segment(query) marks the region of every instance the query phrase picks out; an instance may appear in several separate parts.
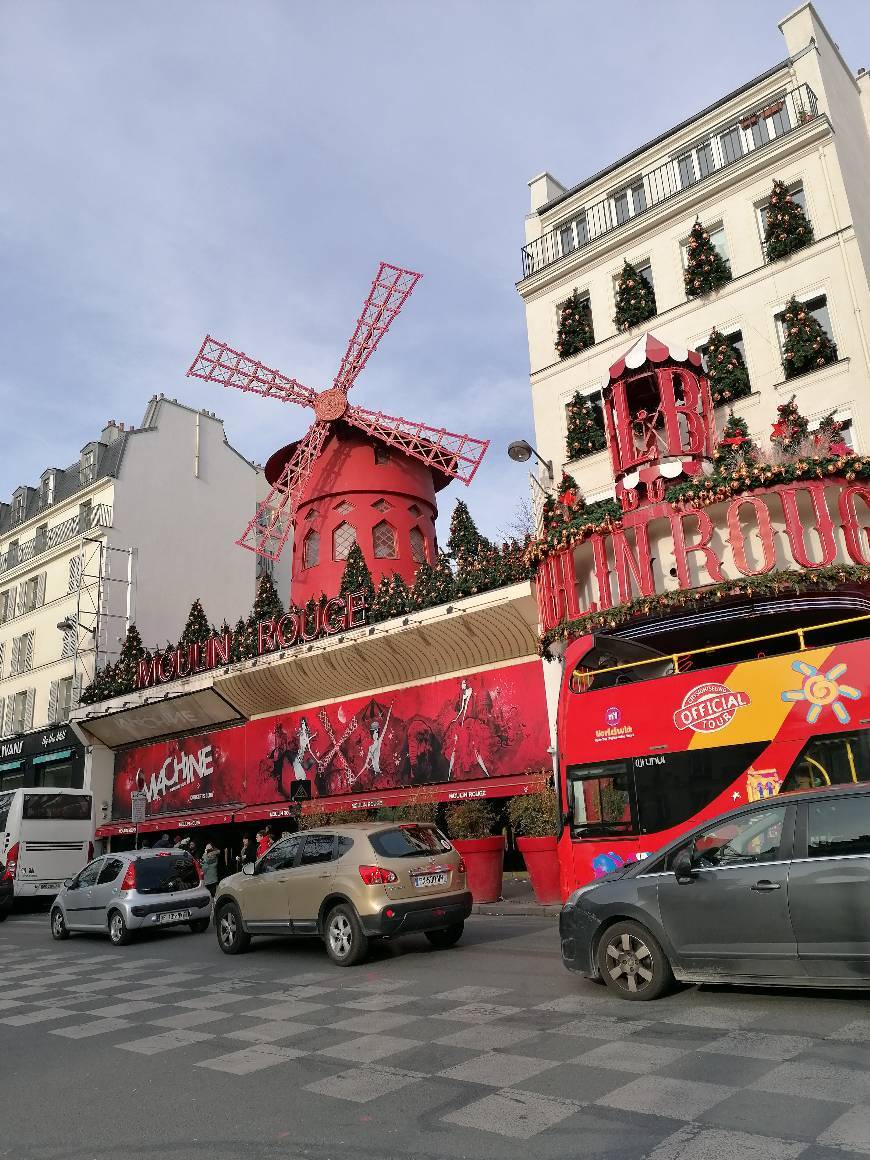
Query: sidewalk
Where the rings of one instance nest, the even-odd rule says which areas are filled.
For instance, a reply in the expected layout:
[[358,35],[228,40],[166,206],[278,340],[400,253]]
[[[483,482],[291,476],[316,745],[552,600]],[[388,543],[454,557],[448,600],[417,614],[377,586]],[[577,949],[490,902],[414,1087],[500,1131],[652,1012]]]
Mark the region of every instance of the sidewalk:
[[524,872],[505,872],[503,880],[503,896],[498,902],[474,904],[472,913],[476,915],[484,915],[508,917],[558,917],[562,904],[539,904],[535,900],[528,874]]

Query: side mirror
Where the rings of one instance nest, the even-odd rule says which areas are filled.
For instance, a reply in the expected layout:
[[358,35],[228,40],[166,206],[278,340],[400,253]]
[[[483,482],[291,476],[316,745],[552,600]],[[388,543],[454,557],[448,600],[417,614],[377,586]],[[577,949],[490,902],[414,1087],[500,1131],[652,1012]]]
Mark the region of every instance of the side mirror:
[[243,867],[243,874],[248,876],[252,876],[255,871],[255,867],[254,863],[245,863]]
[[73,885],[73,879],[68,878],[63,881],[64,888],[71,888]]
[[672,868],[678,884],[688,884],[694,881],[695,873],[692,862],[691,847],[686,847],[678,852],[675,856],[672,863]]

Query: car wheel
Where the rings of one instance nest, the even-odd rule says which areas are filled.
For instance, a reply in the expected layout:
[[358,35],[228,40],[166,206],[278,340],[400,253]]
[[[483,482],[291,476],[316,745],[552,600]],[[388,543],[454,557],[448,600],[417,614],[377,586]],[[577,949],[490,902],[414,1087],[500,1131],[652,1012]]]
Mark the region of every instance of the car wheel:
[[325,924],[325,940],[327,951],[333,962],[341,966],[351,966],[357,964],[366,956],[368,949],[368,939],[363,931],[355,911],[350,905],[342,904],[330,911]]
[[51,912],[50,919],[51,931],[52,937],[56,940],[61,941],[69,938],[70,933],[66,925],[63,913],[59,907],[55,907]]
[[227,903],[220,907],[216,915],[215,924],[218,942],[221,950],[227,954],[237,954],[242,953],[250,947],[251,936],[243,928],[242,917],[238,907],[235,903]]
[[657,941],[645,927],[633,921],[625,921],[616,924],[605,931],[598,948],[598,963],[601,976],[608,988],[626,1000],[643,1001],[656,999],[673,983],[673,976],[669,961]]
[[207,931],[210,925],[210,919],[206,918],[200,918],[191,921],[189,924],[190,930],[194,933],[203,933]]
[[108,929],[110,941],[113,945],[118,946],[128,945],[132,940],[132,936],[130,931],[127,926],[123,916],[119,911],[114,910],[110,912],[108,920]]
[[445,949],[453,946],[458,942],[462,935],[464,930],[464,922],[460,921],[445,928],[425,932],[426,937],[432,946],[439,949]]

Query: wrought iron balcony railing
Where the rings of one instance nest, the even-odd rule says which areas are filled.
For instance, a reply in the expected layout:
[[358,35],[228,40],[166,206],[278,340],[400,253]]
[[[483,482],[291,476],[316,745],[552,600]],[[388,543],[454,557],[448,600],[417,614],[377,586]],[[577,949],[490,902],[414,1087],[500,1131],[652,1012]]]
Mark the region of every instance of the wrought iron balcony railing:
[[113,507],[107,504],[98,504],[91,508],[85,508],[61,523],[36,534],[32,539],[19,544],[11,543],[6,552],[0,555],[0,574],[29,562],[65,542],[84,535],[97,528],[107,528],[112,526]]
[[522,247],[523,279],[530,276],[629,223],[650,209],[711,178],[753,152],[767,147],[819,115],[817,99],[810,86],[803,84],[753,107],[654,169],[638,175],[627,185],[591,204],[584,206],[540,237]]

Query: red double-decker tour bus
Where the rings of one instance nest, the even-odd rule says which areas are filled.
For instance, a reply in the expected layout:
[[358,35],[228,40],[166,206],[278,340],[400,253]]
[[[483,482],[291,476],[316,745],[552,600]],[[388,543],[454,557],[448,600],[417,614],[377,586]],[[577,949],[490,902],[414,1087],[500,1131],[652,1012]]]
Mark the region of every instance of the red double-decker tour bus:
[[[870,631],[870,615],[814,624],[806,606],[799,610],[781,609],[777,620],[790,617],[806,626],[669,654],[635,640],[606,636],[584,636],[567,645],[559,707],[559,788],[562,810],[559,852],[563,895],[629,861],[643,858],[702,821],[739,805],[784,791],[870,779],[870,641],[861,638]],[[685,625],[673,623],[671,639],[685,639]]]

